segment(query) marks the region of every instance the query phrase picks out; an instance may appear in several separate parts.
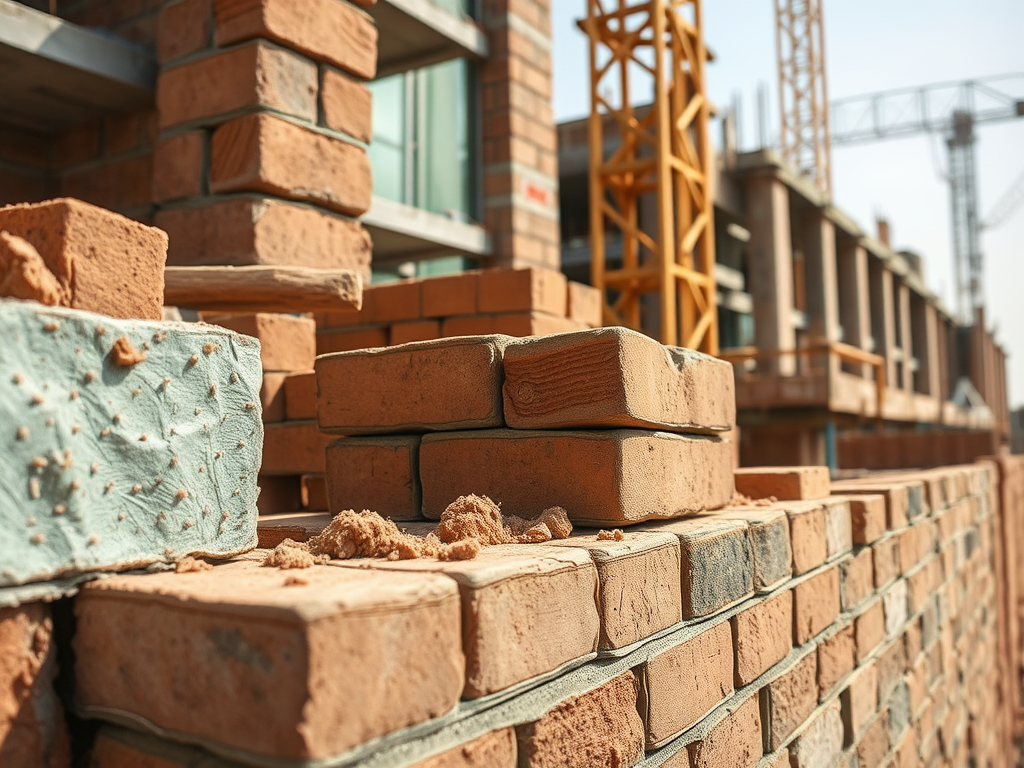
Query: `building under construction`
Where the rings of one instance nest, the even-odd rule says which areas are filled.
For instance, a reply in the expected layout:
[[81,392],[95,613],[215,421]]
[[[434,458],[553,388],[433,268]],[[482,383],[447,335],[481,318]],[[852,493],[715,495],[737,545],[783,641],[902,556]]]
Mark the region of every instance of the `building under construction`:
[[[578,26],[590,47],[590,117],[556,126],[553,114],[551,2],[531,0],[0,0],[0,564],[0,764],[29,768],[466,768],[1018,766],[1023,733],[1024,462],[1007,450],[1022,428],[1008,406],[1005,356],[977,299],[981,265],[972,197],[957,196],[961,308],[948,308],[927,288],[926,255],[892,249],[887,221],[864,231],[831,195],[829,146],[852,135],[829,121],[821,1],[776,3],[781,146],[740,152],[731,115],[714,124],[701,0],[588,0]],[[958,126],[1022,114],[1021,94],[991,110],[960,111]],[[962,184],[973,179],[970,131],[961,131]],[[634,77],[650,81],[653,103],[636,103]]]

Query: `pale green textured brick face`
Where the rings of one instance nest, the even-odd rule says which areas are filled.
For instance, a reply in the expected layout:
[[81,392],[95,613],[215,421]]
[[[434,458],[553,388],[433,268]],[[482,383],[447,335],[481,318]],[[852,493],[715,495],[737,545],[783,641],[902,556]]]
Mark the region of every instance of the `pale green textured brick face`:
[[[261,462],[263,435],[259,395],[262,378],[259,343],[254,339],[209,325],[117,320],[89,313],[12,300],[0,302],[0,587],[97,570],[122,570],[194,554],[229,556],[256,546],[257,472]],[[110,352],[116,340],[124,335],[147,359],[129,367],[116,364]]]

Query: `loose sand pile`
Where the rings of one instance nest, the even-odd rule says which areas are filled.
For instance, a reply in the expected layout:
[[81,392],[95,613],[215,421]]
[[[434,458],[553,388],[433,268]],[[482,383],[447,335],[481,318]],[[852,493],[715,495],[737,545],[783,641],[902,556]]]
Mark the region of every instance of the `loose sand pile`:
[[283,569],[304,568],[333,559],[374,558],[400,560],[430,557],[449,561],[474,559],[483,546],[520,543],[540,543],[554,539],[565,539],[572,533],[572,525],[564,509],[557,507],[548,508],[536,519],[525,519],[514,516],[503,516],[498,505],[486,496],[469,495],[460,497],[446,508],[435,531],[422,538],[401,531],[393,521],[367,509],[359,513],[348,509],[335,516],[328,527],[307,542],[296,542],[288,538],[267,555],[264,565]]
[[777,498],[773,496],[757,499],[752,498],[736,491],[731,502],[728,506],[733,508],[740,507],[768,507],[777,502]]

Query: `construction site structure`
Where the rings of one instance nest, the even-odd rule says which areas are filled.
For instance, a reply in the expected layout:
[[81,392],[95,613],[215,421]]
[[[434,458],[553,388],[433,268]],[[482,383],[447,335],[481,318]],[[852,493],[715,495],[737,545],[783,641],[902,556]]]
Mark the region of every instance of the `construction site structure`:
[[[719,348],[713,271],[715,247],[711,178],[712,150],[709,135],[709,110],[705,73],[708,57],[703,38],[702,0],[650,0],[644,2],[588,0],[588,16],[579,24],[589,38],[591,114],[589,120],[589,217],[592,248],[591,283],[605,294],[604,324],[640,329],[646,325],[659,341],[716,354]],[[649,79],[655,100],[640,111],[633,104],[637,78]],[[621,237],[621,254],[613,266],[605,247],[605,237],[613,232]],[[640,216],[641,200],[652,194],[657,210],[656,221]],[[658,318],[655,323],[643,323],[644,311]]]

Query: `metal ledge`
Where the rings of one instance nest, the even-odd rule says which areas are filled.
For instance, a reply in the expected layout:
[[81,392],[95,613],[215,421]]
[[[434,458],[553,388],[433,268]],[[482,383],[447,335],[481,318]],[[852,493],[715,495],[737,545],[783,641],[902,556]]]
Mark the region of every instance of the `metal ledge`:
[[374,195],[371,208],[360,220],[373,238],[373,260],[375,264],[415,261],[444,256],[461,255],[478,258],[490,255],[491,249],[490,239],[485,229],[478,225],[456,221],[444,216],[382,198]]
[[380,0],[368,9],[382,33],[378,41],[378,78],[462,57],[483,59],[489,55],[486,35],[471,19],[459,17],[440,8],[429,0]]
[[0,105],[0,121],[37,131],[56,133],[101,113],[136,109],[152,103],[157,69],[153,52],[111,34],[84,28],[10,0],[0,0]]

